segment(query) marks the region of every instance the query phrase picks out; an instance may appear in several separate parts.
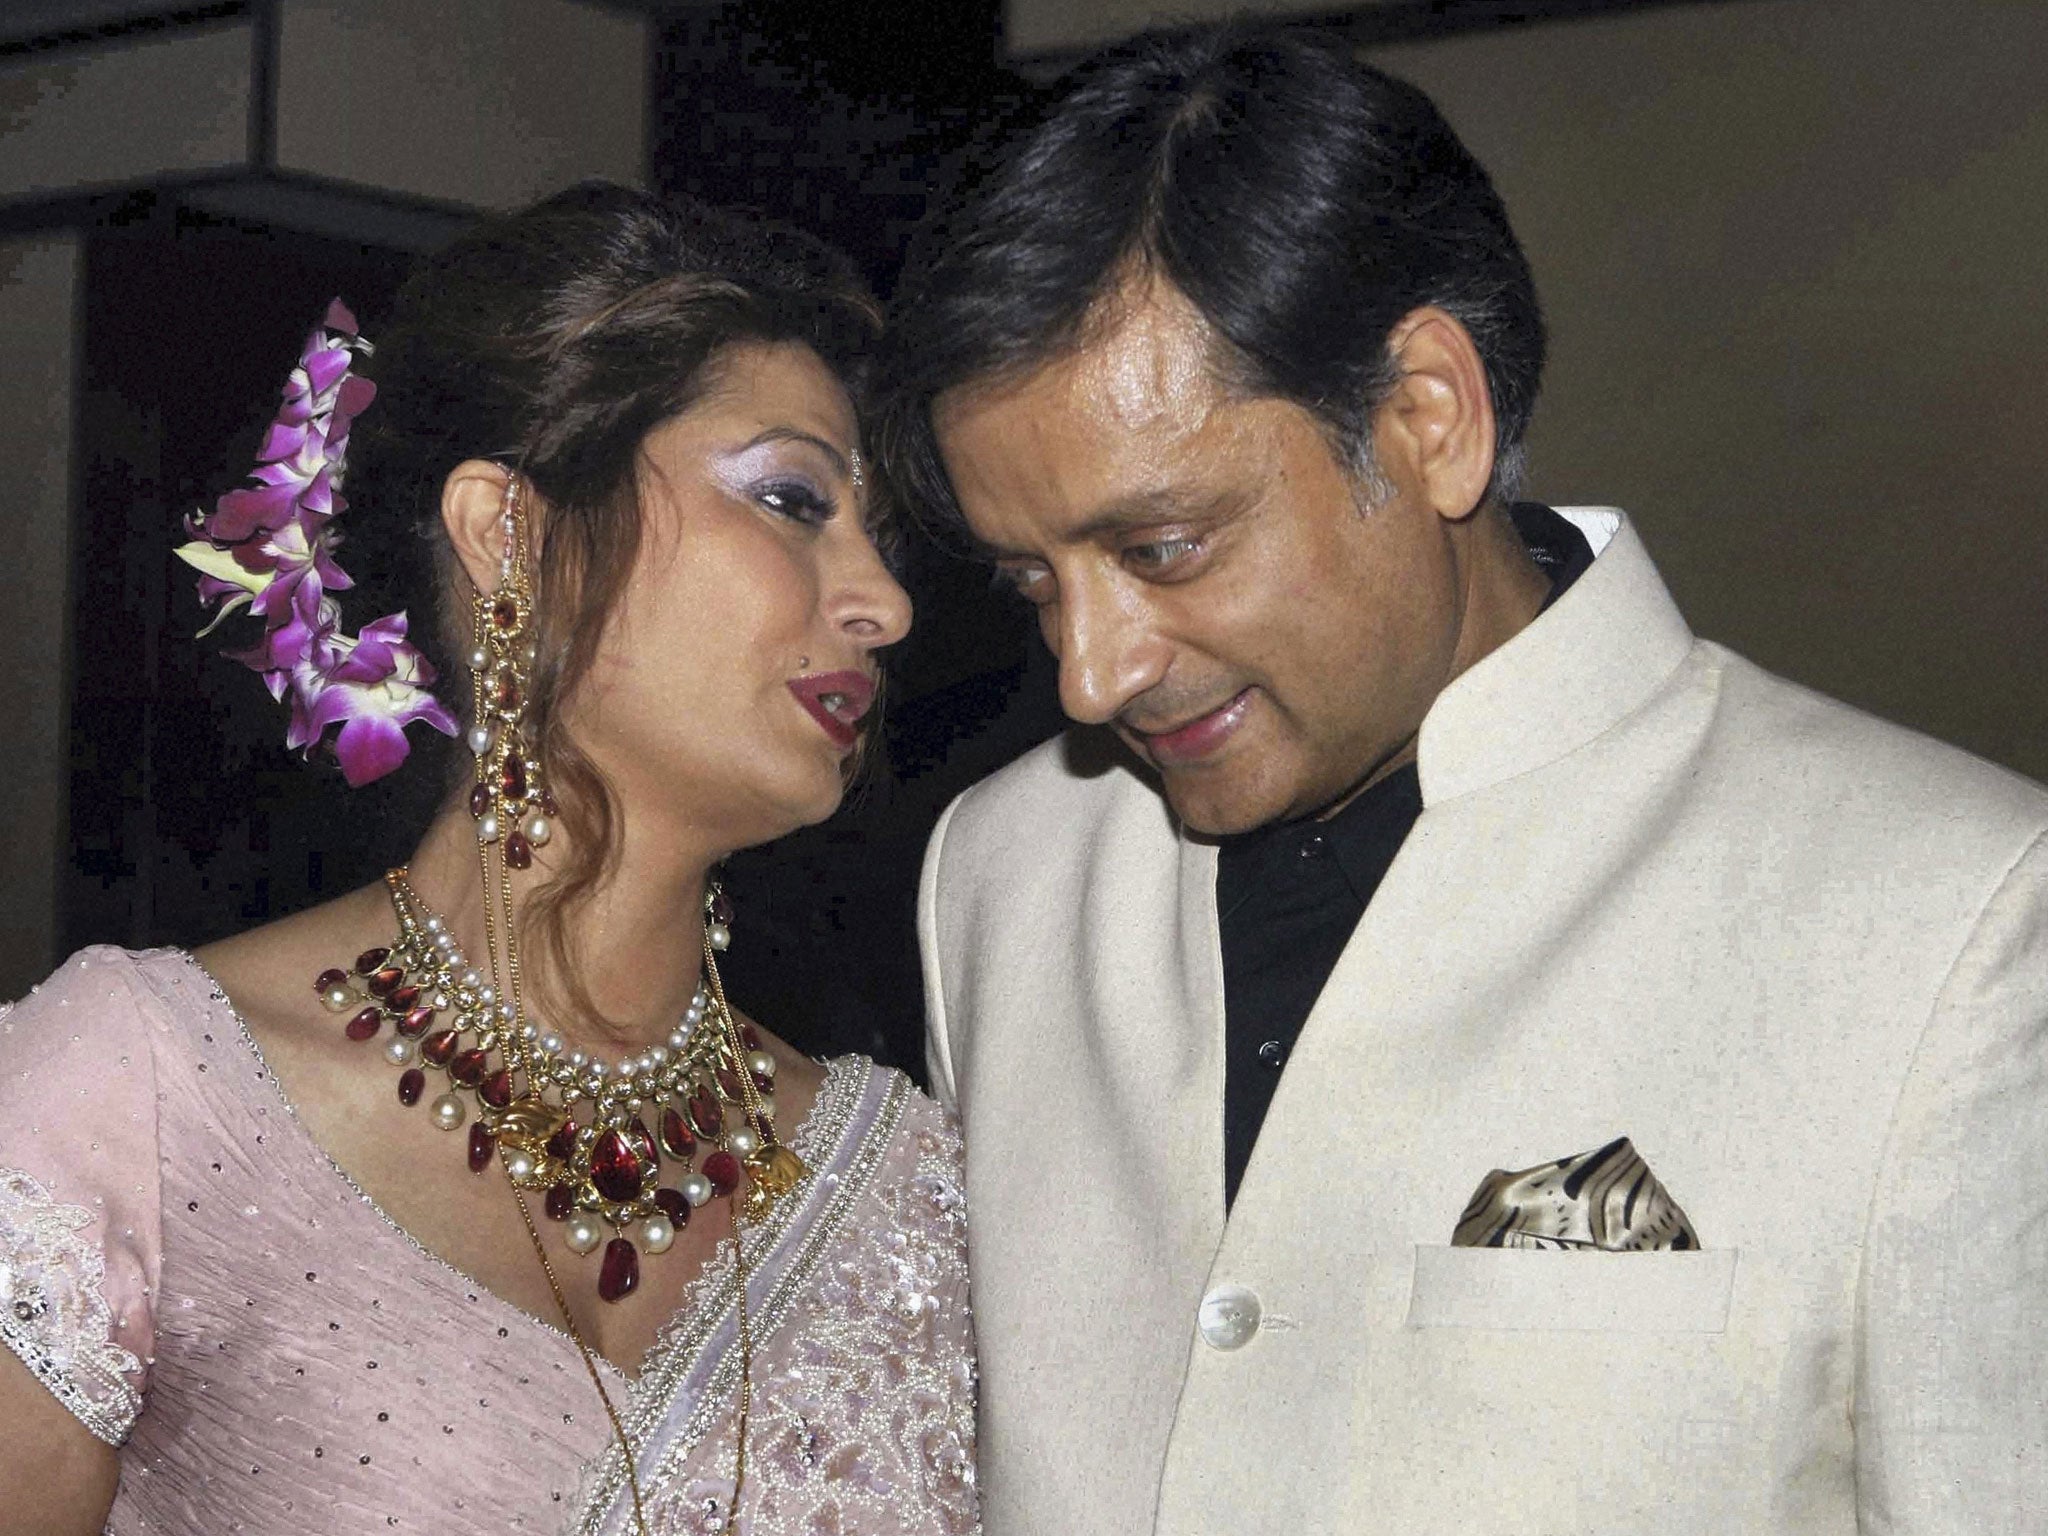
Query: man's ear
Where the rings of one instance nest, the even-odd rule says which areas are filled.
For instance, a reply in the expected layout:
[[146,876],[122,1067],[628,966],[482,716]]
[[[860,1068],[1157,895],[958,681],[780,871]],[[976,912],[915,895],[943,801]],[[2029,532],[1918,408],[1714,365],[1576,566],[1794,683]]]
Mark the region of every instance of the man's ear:
[[1419,488],[1430,505],[1444,518],[1459,522],[1479,508],[1493,475],[1496,423],[1484,365],[1466,328],[1454,317],[1433,305],[1411,311],[1389,333],[1388,346],[1402,377],[1374,417],[1374,445],[1383,465],[1402,483]]
[[506,552],[506,501],[512,478],[505,468],[488,460],[470,459],[458,465],[444,482],[439,512],[453,551],[476,594],[489,594],[497,588]]

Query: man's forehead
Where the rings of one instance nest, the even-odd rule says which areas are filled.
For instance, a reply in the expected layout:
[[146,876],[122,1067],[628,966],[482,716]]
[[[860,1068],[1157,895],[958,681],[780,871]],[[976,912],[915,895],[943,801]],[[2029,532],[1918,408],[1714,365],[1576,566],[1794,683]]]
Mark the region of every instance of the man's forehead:
[[933,421],[942,442],[958,437],[972,423],[1000,419],[1012,425],[1036,417],[1073,416],[1115,433],[1192,427],[1226,396],[1212,364],[1213,332],[1199,310],[1169,281],[1145,267],[1120,280],[1091,306],[1070,343],[1048,358],[1021,370],[956,387],[935,401]]

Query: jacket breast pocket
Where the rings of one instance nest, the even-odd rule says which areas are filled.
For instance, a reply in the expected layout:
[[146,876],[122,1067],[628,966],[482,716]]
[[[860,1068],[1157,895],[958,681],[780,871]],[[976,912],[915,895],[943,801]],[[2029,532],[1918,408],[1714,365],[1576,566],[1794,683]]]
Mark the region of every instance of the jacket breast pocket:
[[1716,1334],[1727,1327],[1738,1254],[1734,1249],[1638,1252],[1568,1251],[1416,1245],[1407,1321],[1411,1329],[1482,1329],[1521,1332],[1676,1333]]

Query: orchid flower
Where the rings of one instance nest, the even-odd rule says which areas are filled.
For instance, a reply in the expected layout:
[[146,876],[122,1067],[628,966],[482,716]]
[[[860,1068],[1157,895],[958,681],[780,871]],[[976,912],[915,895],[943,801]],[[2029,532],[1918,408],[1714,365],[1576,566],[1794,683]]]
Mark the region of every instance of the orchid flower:
[[409,751],[403,728],[418,719],[451,736],[459,731],[455,718],[428,691],[436,673],[407,639],[403,612],[374,620],[353,638],[342,631],[339,607],[327,594],[353,585],[333,557],[333,521],[347,506],[340,493],[349,428],[375,396],[375,385],[350,371],[356,355],[370,352],[350,311],[337,298],[306,342],[250,477],[254,484],[222,495],[211,515],[196,514],[185,521],[192,540],[174,552],[198,571],[201,602],[220,605],[201,636],[242,610],[264,619],[264,634],[257,646],[227,654],[261,674],[274,699],[292,698],[287,746],[310,751],[333,725],[341,725],[334,747],[350,786],[359,787],[398,767]]

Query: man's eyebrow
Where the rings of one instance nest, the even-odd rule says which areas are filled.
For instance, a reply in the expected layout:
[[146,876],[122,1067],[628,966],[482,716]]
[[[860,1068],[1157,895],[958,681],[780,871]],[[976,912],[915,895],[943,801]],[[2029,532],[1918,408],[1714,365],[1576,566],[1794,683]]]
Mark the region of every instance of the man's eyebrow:
[[[1205,522],[1228,516],[1241,509],[1249,499],[1236,491],[1196,496],[1170,487],[1131,493],[1099,509],[1083,521],[1061,532],[1059,543],[1084,544],[1111,535],[1173,522]],[[974,541],[978,553],[986,560],[1029,558],[1028,552],[1003,548],[976,537]]]

